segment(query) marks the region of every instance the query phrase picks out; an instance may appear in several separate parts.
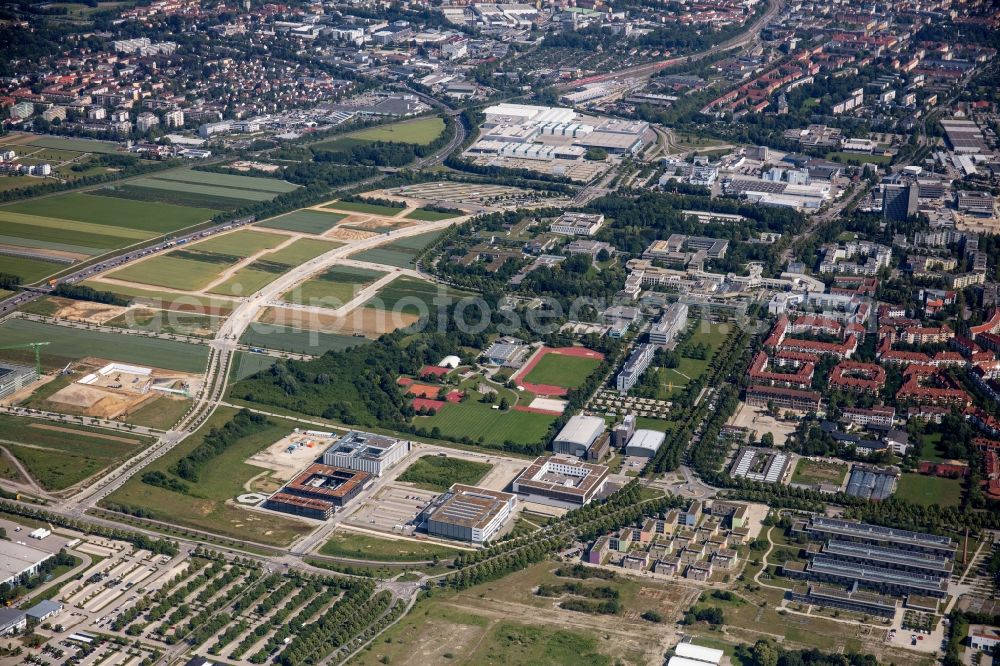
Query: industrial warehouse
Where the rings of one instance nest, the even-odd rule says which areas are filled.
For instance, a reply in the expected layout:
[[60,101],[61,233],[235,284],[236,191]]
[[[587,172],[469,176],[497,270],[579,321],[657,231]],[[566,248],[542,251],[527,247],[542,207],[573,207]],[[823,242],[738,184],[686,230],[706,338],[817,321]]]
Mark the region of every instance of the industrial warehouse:
[[584,505],[602,494],[605,488],[609,471],[606,466],[584,463],[574,459],[558,457],[539,457],[514,480],[512,488],[523,500],[564,508],[576,508]]
[[418,517],[417,524],[418,529],[423,529],[433,536],[459,540],[479,545],[486,543],[500,531],[516,507],[517,498],[513,494],[460,484],[453,484],[450,489],[433,500]]
[[799,520],[792,525],[792,535],[801,534],[812,540],[821,542],[821,546],[808,548],[809,562],[785,562],[781,572],[788,577],[808,581],[807,591],[796,590],[792,595],[792,600],[819,606],[827,606],[890,618],[901,601],[909,608],[937,610],[938,601],[948,595],[948,581],[953,570],[957,544],[950,538],[814,515],[809,521]]

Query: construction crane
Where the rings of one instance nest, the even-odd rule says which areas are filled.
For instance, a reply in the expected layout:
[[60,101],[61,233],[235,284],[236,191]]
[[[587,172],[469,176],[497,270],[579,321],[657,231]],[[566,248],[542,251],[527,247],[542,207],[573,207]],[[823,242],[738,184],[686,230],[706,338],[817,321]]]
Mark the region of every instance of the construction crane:
[[0,350],[17,349],[25,349],[30,348],[34,350],[35,354],[35,364],[36,374],[41,375],[40,352],[40,347],[45,346],[51,343],[46,341],[42,342],[29,343],[0,347]]

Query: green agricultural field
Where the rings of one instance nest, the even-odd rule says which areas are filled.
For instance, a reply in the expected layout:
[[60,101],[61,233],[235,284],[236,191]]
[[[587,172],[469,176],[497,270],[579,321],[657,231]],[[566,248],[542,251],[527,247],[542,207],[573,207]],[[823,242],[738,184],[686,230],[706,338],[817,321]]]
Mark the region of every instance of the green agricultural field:
[[114,284],[95,280],[86,280],[80,284],[102,291],[109,291],[118,295],[133,299],[136,303],[145,304],[164,309],[181,312],[198,312],[219,315],[226,315],[234,308],[235,302],[228,299],[216,298],[200,295],[178,294],[166,291]]
[[422,221],[437,221],[454,218],[458,216],[458,214],[424,209],[417,209],[404,216],[407,218]]
[[27,469],[29,474],[45,489],[51,491],[63,490],[118,462],[138,453],[152,442],[150,438],[134,435],[126,431],[118,432],[107,431],[74,424],[58,424],[47,421],[4,415],[0,415],[0,446],[8,449]]
[[[216,210],[205,208],[193,208],[166,204],[151,206],[143,202],[79,193],[69,193],[36,199],[0,207],[0,214],[7,211],[42,217],[54,218],[59,221],[72,220],[125,230],[135,230],[149,232],[143,236],[123,236],[127,238],[144,238],[172,232],[211,219]],[[61,224],[64,228],[71,229],[82,228],[77,225]],[[75,242],[66,238],[63,242]],[[119,230],[116,235],[125,233]]]
[[67,268],[67,264],[58,263],[23,257],[0,255],[0,273],[6,273],[20,276],[23,283],[28,284],[35,282],[47,276]]
[[601,363],[599,359],[546,354],[524,379],[525,382],[557,386],[567,388],[574,388],[582,385]]
[[327,213],[314,210],[299,210],[281,216],[258,222],[255,226],[318,235],[326,232],[347,216],[334,213]]
[[270,192],[276,194],[285,193],[295,190],[298,186],[290,182],[274,178],[217,173],[187,169],[181,169],[157,173],[154,178],[161,180],[217,186],[229,189]]
[[240,269],[228,279],[212,288],[207,292],[216,294],[241,297],[250,295],[255,293],[279,277],[279,273],[255,269],[252,263],[250,266]]
[[962,491],[962,480],[956,479],[942,478],[922,475],[914,473],[905,473],[899,479],[895,496],[901,499],[925,506],[937,504],[943,507],[950,507],[957,506],[961,503]]
[[402,268],[413,268],[415,264],[415,257],[426,247],[431,244],[441,235],[442,231],[435,231],[403,238],[382,246],[354,254],[351,258],[363,261]]
[[414,417],[413,421],[416,426],[430,430],[436,427],[444,436],[457,438],[468,437],[474,442],[480,439],[494,443],[501,443],[508,440],[518,444],[532,444],[540,442],[546,437],[555,417],[551,415],[511,410],[501,411],[470,397],[466,402],[446,405],[437,413],[432,416]]
[[[78,329],[20,319],[11,319],[0,324],[0,337],[4,342],[4,346],[46,341],[51,343],[41,349],[41,360],[44,368],[58,369],[70,362],[87,357],[95,357],[103,359],[192,373],[204,373],[209,352],[207,346],[154,338]],[[9,350],[0,350],[0,358],[16,362],[34,362],[34,353],[29,350]]]
[[833,462],[815,461],[801,458],[793,474],[792,482],[809,485],[829,484],[838,486],[842,484],[847,474],[848,469],[846,465]]
[[491,464],[477,462],[454,457],[434,456],[423,456],[410,465],[397,479],[397,481],[412,483],[420,488],[437,492],[444,492],[456,483],[470,485],[476,485],[492,468]]
[[369,214],[390,217],[394,217],[403,211],[403,208],[396,208],[373,203],[369,203],[356,201],[338,201],[322,206],[322,208],[343,211]]
[[270,263],[287,265],[291,267],[297,266],[309,260],[343,246],[342,243],[304,238],[300,238],[283,248],[265,255],[261,258]]
[[346,266],[331,268],[317,278],[309,280],[297,286],[282,296],[286,302],[307,305],[318,305],[336,308],[350,301],[361,289],[383,277],[384,273]]
[[5,236],[13,238],[75,245],[93,249],[90,254],[100,254],[99,250],[125,246],[154,237],[151,233],[96,224],[27,215],[13,212],[0,208],[0,224]]
[[444,131],[445,125],[443,120],[439,117],[428,117],[416,120],[406,121],[368,128],[347,134],[348,138],[370,141],[380,141],[426,145],[432,142]]
[[319,554],[336,557],[389,562],[409,562],[430,560],[436,556],[443,559],[454,557],[457,553],[456,550],[432,543],[423,543],[408,539],[389,539],[348,531],[335,531],[330,539],[318,550]]
[[234,232],[221,234],[193,244],[188,248],[197,251],[214,253],[243,258],[248,257],[266,249],[271,249],[288,240],[289,236],[246,229],[241,229]]
[[319,332],[256,322],[246,330],[240,341],[244,344],[277,350],[319,355],[331,350],[340,351],[366,343],[368,339],[353,336]]
[[[245,484],[267,470],[247,464],[246,459],[289,433],[298,424],[282,420],[273,420],[268,428],[238,440],[200,469],[197,483],[189,483],[189,495],[142,483],[140,475],[136,475],[104,502],[105,506],[121,505],[143,509],[150,517],[176,525],[204,530],[228,537],[284,547],[313,529],[305,523],[276,515],[263,515],[228,505],[227,501],[245,492]],[[147,467],[145,471],[169,473],[171,466],[199,445],[210,430],[222,426],[236,414],[236,410],[221,407],[196,433]]]
[[263,192],[229,188],[193,183],[160,179],[152,176],[133,179],[128,182],[133,186],[156,190],[156,189],[219,197],[236,198],[255,202],[268,201],[277,196],[272,192]]
[[246,205],[246,200],[235,198],[152,188],[137,186],[129,181],[124,181],[107,185],[101,188],[89,191],[91,195],[143,202],[154,203],[162,203],[185,207],[208,209],[215,211],[231,211]]
[[188,312],[171,311],[159,309],[134,308],[119,316],[106,322],[106,325],[136,330],[203,337],[214,337],[222,322],[222,318],[214,315]]
[[434,300],[442,296],[456,301],[470,294],[407,276],[397,278],[385,286],[370,300],[365,303],[365,307],[418,315],[437,307]]
[[393,248],[400,250],[417,251],[422,250],[436,241],[444,232],[444,230],[437,230],[398,239],[382,247]]
[[202,289],[213,281],[227,267],[220,264],[175,257],[168,254],[149,258],[112,272],[107,277],[124,281],[186,291],[197,291]]

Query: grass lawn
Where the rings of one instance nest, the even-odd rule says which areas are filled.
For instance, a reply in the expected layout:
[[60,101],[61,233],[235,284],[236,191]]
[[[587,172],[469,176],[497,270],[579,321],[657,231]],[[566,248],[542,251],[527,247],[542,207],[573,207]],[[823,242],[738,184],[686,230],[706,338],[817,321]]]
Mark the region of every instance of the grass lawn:
[[245,258],[264,250],[274,248],[289,238],[284,235],[246,229],[242,229],[234,232],[222,234],[197,243],[189,247],[195,250],[205,252],[210,252]]
[[791,482],[810,485],[828,484],[835,485],[842,485],[847,473],[847,466],[839,463],[820,461],[813,461],[801,457],[793,475]]
[[434,415],[423,417],[414,417],[414,425],[428,429],[437,427],[443,435],[456,438],[469,437],[473,443],[479,440],[495,443],[510,441],[520,444],[534,444],[545,438],[555,417],[551,415],[511,410],[492,409],[491,405],[478,402],[478,397],[475,393],[466,402],[447,405]]
[[109,273],[108,277],[124,281],[187,291],[196,291],[202,289],[214,280],[227,266],[223,264],[177,257],[167,254],[149,258]]
[[46,135],[47,136],[32,137],[29,145],[43,148],[103,154],[114,154],[119,152],[119,144],[112,142],[88,139],[74,138]]
[[545,355],[524,379],[525,382],[557,386],[567,388],[574,388],[582,385],[601,363],[598,359],[581,357],[566,356],[549,353]]
[[234,382],[250,376],[262,370],[270,368],[274,364],[275,359],[267,355],[238,351],[236,354],[236,359],[233,364],[232,379]]
[[456,217],[460,214],[454,213],[450,213],[438,211],[422,209],[416,209],[405,216],[405,218],[423,221],[438,221]]
[[492,468],[491,464],[472,461],[459,458],[439,456],[423,456],[409,466],[397,479],[398,481],[409,482],[421,488],[438,492],[446,491],[455,483],[470,485],[476,485]]
[[159,309],[136,308],[130,310],[126,313],[106,322],[106,325],[119,327],[135,330],[141,330],[202,337],[212,337],[222,323],[222,318],[211,315],[163,310]]
[[939,478],[912,473],[902,474],[899,480],[895,496],[905,500],[926,506],[937,504],[943,507],[959,506],[961,500],[962,492],[962,481],[958,479]]
[[190,169],[177,169],[164,172],[159,172],[154,176],[158,179],[170,181],[205,184],[240,190],[245,190],[271,192],[276,194],[289,192],[299,188],[295,184],[276,178],[217,173]]
[[221,186],[203,184],[199,182],[188,182],[169,179],[151,175],[151,176],[136,178],[129,181],[129,185],[155,190],[163,190],[171,192],[180,192],[213,197],[234,198],[256,202],[269,201],[279,194],[275,192],[246,189],[240,189]]
[[149,438],[125,432],[115,432],[96,429],[70,423],[62,424],[14,416],[0,415],[0,445],[6,448],[21,461],[33,478],[46,490],[55,491],[64,489],[140,451],[153,441]]
[[342,243],[304,238],[300,238],[281,249],[263,255],[261,259],[268,262],[284,264],[291,266],[297,266],[307,261],[339,247],[342,247]]
[[920,459],[932,462],[943,462],[945,459],[941,454],[938,447],[942,438],[942,433],[932,433],[921,436],[922,444]]
[[887,155],[877,155],[847,152],[839,152],[836,151],[827,153],[826,159],[842,163],[860,165],[866,163],[873,163],[879,165],[887,165],[892,161],[892,157]]
[[338,201],[322,206],[325,209],[371,214],[389,217],[394,217],[403,211],[403,208],[398,208],[360,201]]
[[439,117],[428,117],[419,119],[388,124],[364,129],[347,134],[345,137],[369,141],[382,141],[425,145],[430,143],[444,132],[445,125],[443,120]]
[[636,422],[636,429],[647,429],[667,433],[671,432],[674,426],[674,422],[664,419],[657,419],[649,417],[637,417]]
[[30,258],[0,255],[0,273],[7,273],[19,276],[24,284],[29,284],[69,267],[70,265]]
[[[91,356],[104,359],[193,373],[201,373],[205,371],[208,353],[207,346],[162,339],[78,329],[19,319],[13,319],[0,324],[0,339],[4,339],[4,345],[14,345],[32,342],[47,341],[51,343],[41,349],[41,360],[44,368],[63,368],[68,362]],[[34,363],[34,353],[30,350],[2,350],[0,357],[15,362]]]
[[283,298],[286,302],[330,307],[335,309],[351,300],[363,287],[376,281],[386,274],[381,272],[347,266],[335,266],[322,274],[317,278],[306,281],[285,294]]
[[[276,515],[263,515],[227,505],[227,501],[245,492],[244,483],[267,470],[244,463],[246,459],[289,433],[296,424],[282,420],[273,420],[268,428],[238,440],[200,469],[197,483],[190,483],[189,495],[142,483],[140,474],[134,477],[107,499],[107,503],[143,508],[155,519],[186,527],[201,529],[229,537],[282,546],[288,545],[294,539],[307,533],[311,528],[304,523]],[[199,445],[212,427],[221,427],[238,412],[234,409],[220,408],[196,433],[147,467],[147,471],[160,471],[169,475],[169,468]]]
[[398,540],[373,536],[344,530],[335,532],[321,548],[318,554],[330,556],[377,561],[423,561],[432,559],[436,555],[442,559],[454,557],[457,551],[434,543],[422,543],[411,540]]
[[321,234],[326,232],[347,216],[329,212],[322,212],[314,210],[298,210],[290,213],[258,222],[255,226],[312,234]]

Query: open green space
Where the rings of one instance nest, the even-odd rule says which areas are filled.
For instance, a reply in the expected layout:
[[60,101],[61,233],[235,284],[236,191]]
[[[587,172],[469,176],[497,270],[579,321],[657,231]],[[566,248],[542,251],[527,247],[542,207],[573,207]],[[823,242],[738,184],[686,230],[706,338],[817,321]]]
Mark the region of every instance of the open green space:
[[275,359],[267,355],[241,351],[237,351],[232,373],[233,381],[237,381],[253,375],[262,370],[270,368],[274,364]]
[[801,484],[812,485],[826,484],[840,486],[846,477],[848,469],[847,465],[833,462],[811,460],[804,458],[800,458],[792,477],[792,482]]
[[406,215],[405,218],[423,221],[437,221],[454,218],[458,216],[458,214],[424,209],[416,209]]
[[297,266],[325,253],[342,246],[342,244],[334,241],[327,241],[305,238],[299,238],[290,244],[278,250],[268,253],[261,258],[267,262],[292,266]]
[[6,273],[20,276],[23,283],[30,284],[67,267],[65,264],[18,256],[0,255],[0,273]]
[[321,207],[328,209],[360,213],[364,213],[389,217],[394,217],[400,213],[405,209],[358,201],[337,201],[327,204]]
[[[92,357],[191,373],[204,373],[208,352],[208,346],[161,339],[72,328],[21,319],[11,319],[0,324],[0,337],[4,342],[4,346],[46,341],[51,344],[41,348],[42,366],[48,368],[61,368],[71,361],[87,357]],[[8,350],[0,350],[0,357],[11,361],[34,363],[34,353],[30,350]]]
[[148,403],[126,416],[125,421],[137,425],[166,431],[178,422],[190,409],[192,405],[191,400],[166,396],[161,397]]
[[68,423],[64,424],[15,416],[0,415],[0,445],[9,450],[25,467],[30,475],[46,490],[56,491],[65,489],[95,474],[115,462],[123,460],[139,452],[153,441],[149,438],[135,435],[126,431],[112,432]]
[[896,496],[901,499],[925,506],[936,504],[942,507],[958,506],[961,502],[962,492],[962,480],[929,476],[913,473],[903,473],[899,479],[896,492]]
[[[111,227],[144,231],[149,233],[138,238],[167,233],[208,220],[215,214],[214,210],[164,204],[151,206],[143,202],[91,195],[84,193],[68,193],[30,200],[0,207],[0,213],[7,211],[62,220],[74,220]],[[77,225],[63,225],[66,229],[75,229]]]
[[469,294],[440,285],[407,276],[401,276],[381,288],[375,296],[364,304],[367,307],[407,314],[420,315],[436,308],[435,299],[442,297],[455,300],[468,296]]
[[430,143],[444,132],[445,125],[442,118],[435,116],[371,127],[347,134],[346,137],[368,141],[380,141],[426,145]]
[[222,322],[222,318],[214,315],[146,308],[132,308],[125,313],[106,322],[107,326],[115,326],[130,329],[202,337],[212,337],[218,329]]
[[193,244],[190,248],[198,251],[216,253],[231,256],[246,258],[263,250],[274,248],[289,238],[284,235],[246,229],[241,229],[234,232],[221,234]]
[[833,151],[826,154],[826,159],[846,164],[852,164],[859,165],[867,163],[871,163],[879,165],[886,165],[892,162],[892,157],[888,155],[878,155],[848,152],[841,152]]
[[921,443],[920,459],[937,463],[945,460],[941,453],[940,444],[942,437],[942,433],[932,433],[922,435],[920,439]]
[[413,483],[417,487],[438,492],[444,492],[456,483],[468,485],[476,485],[492,467],[491,465],[455,457],[437,456],[423,456],[414,462],[398,477],[397,481]]
[[551,415],[522,411],[493,409],[491,405],[479,402],[478,397],[471,397],[464,402],[446,405],[438,412],[432,416],[414,417],[414,424],[430,431],[436,427],[444,437],[460,438],[467,437],[472,443],[480,440],[495,443],[509,441],[519,444],[532,444],[542,441],[547,435],[550,427],[556,417]]
[[591,358],[546,354],[540,360],[524,379],[528,383],[552,385],[567,388],[574,388],[582,385],[602,362],[595,358]]
[[96,140],[45,135],[31,138],[29,145],[34,146],[59,150],[105,154],[114,154],[120,152],[121,147],[118,143]]
[[636,418],[636,429],[647,429],[667,433],[673,430],[675,422],[664,419],[659,419],[648,417],[640,417],[642,416]]
[[456,550],[433,543],[423,543],[413,540],[383,538],[345,530],[334,532],[330,539],[319,549],[319,555],[377,561],[423,561],[430,560],[436,556],[440,558],[450,558],[456,555]]
[[443,232],[439,230],[402,238],[385,245],[356,253],[350,257],[358,260],[402,268],[413,268],[415,264],[415,257],[426,247],[434,242]]
[[[204,530],[228,537],[272,545],[284,546],[313,529],[304,523],[276,515],[264,515],[229,505],[228,501],[245,492],[245,484],[267,470],[247,464],[247,459],[289,433],[297,424],[282,420],[271,420],[266,428],[236,440],[212,459],[212,463],[199,468],[197,482],[188,482],[189,490],[183,493],[143,483],[139,474],[135,476],[102,503],[105,507],[123,506],[131,510],[140,510],[148,517],[181,526]],[[145,468],[145,472],[161,472],[174,478],[169,471],[171,467],[201,444],[208,433],[230,421],[238,411],[228,408],[220,408],[191,436]]]
[[257,322],[247,328],[241,340],[244,344],[278,350],[319,355],[331,350],[340,351],[366,343],[367,339],[360,337],[320,332]]
[[256,226],[318,235],[326,232],[346,217],[345,215],[309,210],[298,210],[290,213],[258,222]]
[[156,256],[133,263],[110,273],[107,277],[119,280],[186,291],[196,291],[202,289],[214,280],[225,267],[220,264],[172,256],[168,254]]

